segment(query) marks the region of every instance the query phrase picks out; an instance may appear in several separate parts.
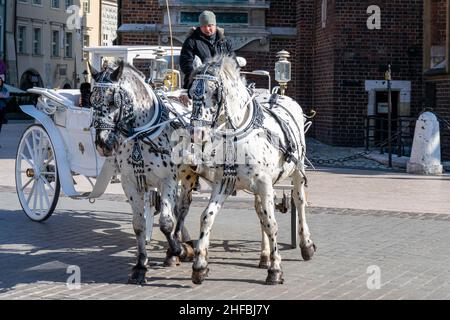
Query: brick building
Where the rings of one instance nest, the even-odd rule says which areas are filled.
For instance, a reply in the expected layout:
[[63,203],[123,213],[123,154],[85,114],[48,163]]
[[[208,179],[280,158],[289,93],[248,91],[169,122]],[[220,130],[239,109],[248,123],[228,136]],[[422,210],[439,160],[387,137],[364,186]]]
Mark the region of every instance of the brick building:
[[[425,95],[427,106],[433,108],[437,115],[450,122],[450,68],[449,64],[450,44],[450,1],[446,0],[433,0],[425,2],[424,11],[424,60],[423,64]],[[442,156],[444,160],[450,160],[450,129],[441,123],[441,140]]]
[[[392,64],[393,70],[393,116],[416,117],[422,109],[424,100],[423,66],[424,56],[424,4],[429,0],[342,0],[219,0],[169,0],[175,45],[181,45],[190,26],[195,25],[197,14],[205,9],[213,10],[218,15],[219,25],[224,26],[228,37],[232,38],[239,55],[245,57],[248,62],[247,70],[262,69],[273,72],[277,51],[284,50],[290,51],[293,70],[293,78],[286,93],[295,98],[306,111],[313,108],[317,113],[312,132],[318,139],[329,144],[345,146],[363,146],[365,141],[365,120],[367,116],[384,115],[387,98],[383,67]],[[168,23],[165,0],[121,0],[121,26],[119,30],[121,44],[168,44]],[[444,100],[440,103],[443,109],[450,99],[450,81],[437,84],[436,95]],[[367,20],[372,17],[380,17],[381,29],[370,29]],[[445,35],[446,24],[441,21],[437,30]],[[450,154],[444,150],[446,157],[450,160]],[[442,49],[433,49],[436,53],[441,53]],[[431,0],[432,3],[447,1]],[[372,10],[374,4],[379,12]]]

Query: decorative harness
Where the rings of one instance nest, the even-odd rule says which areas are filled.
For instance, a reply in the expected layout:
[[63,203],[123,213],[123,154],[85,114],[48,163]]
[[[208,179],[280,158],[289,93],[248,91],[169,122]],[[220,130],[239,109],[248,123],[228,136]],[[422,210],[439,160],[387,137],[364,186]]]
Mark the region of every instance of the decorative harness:
[[[226,155],[225,162],[223,166],[223,174],[220,192],[223,190],[227,194],[234,192],[237,173],[237,166],[236,162],[237,156],[237,142],[246,137],[255,129],[262,128],[266,131],[267,136],[272,145],[276,135],[267,128],[263,128],[264,115],[264,111],[274,118],[279,125],[284,135],[285,141],[285,147],[278,143],[279,149],[283,154],[286,162],[293,162],[299,168],[299,161],[294,155],[297,149],[289,129],[284,122],[272,109],[276,107],[281,107],[295,120],[290,111],[277,103],[278,94],[272,95],[269,108],[265,108],[256,100],[252,90],[248,88],[250,95],[249,99],[244,106],[244,108],[250,103],[252,103],[249,118],[241,128],[237,128],[233,123],[229,114],[226,101],[223,96],[223,84],[219,77],[208,74],[209,65],[203,74],[194,76],[194,80],[198,80],[193,92],[193,110],[191,122],[194,126],[209,126],[216,129],[219,115],[222,109],[224,109],[226,120],[231,124],[232,132],[219,132],[215,131],[215,137],[221,137],[225,139],[226,147]],[[218,107],[212,121],[200,119],[201,106],[205,106],[206,81],[211,81],[216,84]],[[300,169],[305,179],[307,178],[302,167]],[[303,146],[303,154],[305,149]]]
[[[114,83],[103,73],[101,77],[94,85],[90,103],[94,106],[94,111],[96,116],[92,126],[97,130],[107,130],[115,134],[119,133],[125,137],[124,143],[133,140],[134,143],[131,155],[131,162],[137,182],[138,191],[147,191],[147,184],[145,175],[144,164],[142,149],[139,143],[141,141],[150,147],[150,151],[156,153],[170,155],[170,151],[156,145],[152,140],[161,134],[167,124],[171,124],[178,119],[183,116],[173,111],[176,117],[173,119],[169,119],[169,113],[170,109],[164,104],[159,96],[151,92],[153,97],[155,112],[153,118],[144,126],[138,128],[134,128],[135,120],[132,103],[132,99],[128,93],[118,84]],[[105,105],[104,97],[107,91],[113,89],[113,102],[117,109],[118,115],[116,121],[110,121],[107,117],[103,117],[102,110]],[[181,121],[182,126],[185,123]]]

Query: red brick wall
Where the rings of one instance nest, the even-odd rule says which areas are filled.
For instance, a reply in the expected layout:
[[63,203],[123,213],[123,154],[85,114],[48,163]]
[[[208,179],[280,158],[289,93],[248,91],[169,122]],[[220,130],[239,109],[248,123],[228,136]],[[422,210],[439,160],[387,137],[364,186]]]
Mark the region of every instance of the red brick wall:
[[329,143],[334,143],[333,131],[335,127],[334,122],[334,113],[335,109],[334,102],[334,73],[335,65],[334,48],[336,44],[336,30],[337,32],[335,5],[333,1],[328,1],[327,20],[326,27],[322,29],[321,14],[321,1],[316,0],[314,10],[315,22],[314,20],[313,51],[312,56],[313,60],[312,75],[313,84],[312,97],[312,104],[317,113],[312,131],[314,136],[324,142]]
[[[158,0],[123,0],[122,3],[121,13],[122,21],[118,24],[161,24],[163,20],[162,11],[158,3]],[[153,45],[158,44],[158,36],[142,32],[128,32],[119,34],[120,40],[119,44],[128,45]]]
[[131,23],[150,24],[162,23],[162,12],[160,8],[157,0],[122,0],[122,23],[125,24]]
[[[364,146],[364,118],[367,114],[368,95],[365,91],[365,80],[378,80],[383,79],[383,73],[379,71],[379,66],[391,63],[400,70],[393,73],[393,80],[408,80],[412,82],[412,95],[411,108],[412,116],[416,116],[421,109],[422,99],[422,69],[423,25],[423,0],[399,0],[395,1],[379,0],[362,1],[348,0],[344,2],[336,1],[335,23],[334,30],[329,32],[335,35],[333,40],[332,57],[329,56],[330,52],[326,51],[328,55],[319,60],[319,64],[333,61],[333,98],[331,112],[326,108],[326,119],[330,121],[323,129],[318,126],[316,133],[319,138],[335,145]],[[366,24],[368,16],[366,12],[368,5],[378,4],[381,8],[382,26],[381,30],[368,30]],[[328,79],[328,71],[323,78]],[[317,89],[314,97],[318,96]]]
[[296,26],[297,30],[296,49],[296,54],[292,60],[296,63],[296,67],[292,70],[295,76],[297,91],[295,96],[305,112],[307,112],[314,107],[312,101],[312,95],[313,83],[312,79],[313,73],[312,74],[313,48],[314,12],[314,1],[310,0],[297,0],[297,12],[296,17],[297,21]]
[[[450,123],[450,79],[442,81],[436,81],[436,107],[434,110],[439,116],[445,119]],[[450,161],[450,129],[443,124],[442,123],[440,127],[441,135],[441,148],[442,152],[441,156],[444,161]]]
[[446,39],[446,0],[431,0],[431,18],[432,16],[431,25],[431,45],[445,45]]

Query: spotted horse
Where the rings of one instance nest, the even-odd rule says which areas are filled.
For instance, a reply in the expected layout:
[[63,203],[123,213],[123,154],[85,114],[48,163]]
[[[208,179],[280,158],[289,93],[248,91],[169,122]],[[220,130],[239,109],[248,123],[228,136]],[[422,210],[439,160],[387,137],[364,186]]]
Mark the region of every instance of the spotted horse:
[[200,236],[194,251],[195,255],[193,264],[192,281],[196,284],[201,284],[208,275],[208,251],[210,235],[214,221],[228,196],[236,190],[245,190],[255,194],[255,208],[260,221],[263,237],[260,266],[268,266],[267,284],[271,285],[282,284],[284,280],[281,264],[281,257],[277,241],[278,227],[274,213],[274,184],[289,177],[293,178],[293,200],[299,212],[299,226],[301,254],[304,260],[310,260],[317,248],[311,238],[305,216],[306,212],[305,186],[307,182],[304,163],[306,150],[304,131],[304,119],[301,107],[291,98],[274,94],[264,103],[258,103],[252,91],[241,77],[235,60],[229,57],[219,56],[195,70],[190,93],[193,99],[193,110],[191,118],[192,138],[197,149],[199,166],[196,171],[202,176],[208,178],[213,182],[211,198],[201,217]]
[[[189,119],[183,118],[181,114],[163,102],[160,98],[145,81],[145,77],[132,66],[119,61],[116,69],[109,67],[100,72],[90,66],[90,71],[95,81],[90,100],[94,111],[93,126],[96,130],[95,143],[98,152],[103,156],[115,156],[123,189],[132,209],[133,215],[133,227],[137,241],[137,263],[132,269],[128,283],[139,284],[145,283],[148,259],[146,250],[145,233],[146,223],[144,213],[144,194],[151,188],[157,188],[160,194],[160,228],[167,239],[169,247],[164,265],[169,266],[179,263],[178,259],[192,261],[193,249],[190,245],[182,242],[183,223],[176,224],[176,215],[185,215],[182,210],[187,211],[192,200],[192,190],[198,175],[188,165],[174,162],[173,153],[174,145],[180,143],[173,138],[177,130],[186,131],[184,127],[189,124]],[[185,242],[189,240],[187,231],[183,233]],[[177,187],[181,180],[181,188]]]

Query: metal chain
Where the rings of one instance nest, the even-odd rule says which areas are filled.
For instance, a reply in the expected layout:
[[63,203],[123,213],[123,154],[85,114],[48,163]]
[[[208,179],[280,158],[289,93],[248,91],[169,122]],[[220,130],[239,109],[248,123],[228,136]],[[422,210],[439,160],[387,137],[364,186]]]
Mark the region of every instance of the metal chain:
[[[365,152],[360,152],[350,156],[333,159],[321,159],[311,158],[309,159],[310,161],[320,165],[323,164],[329,164],[342,163],[344,162],[356,160],[365,156],[371,153],[373,151],[363,151]],[[374,146],[374,148],[380,147],[386,144],[391,140],[391,141],[397,138],[398,137],[398,133],[391,137],[391,139],[388,138]]]

